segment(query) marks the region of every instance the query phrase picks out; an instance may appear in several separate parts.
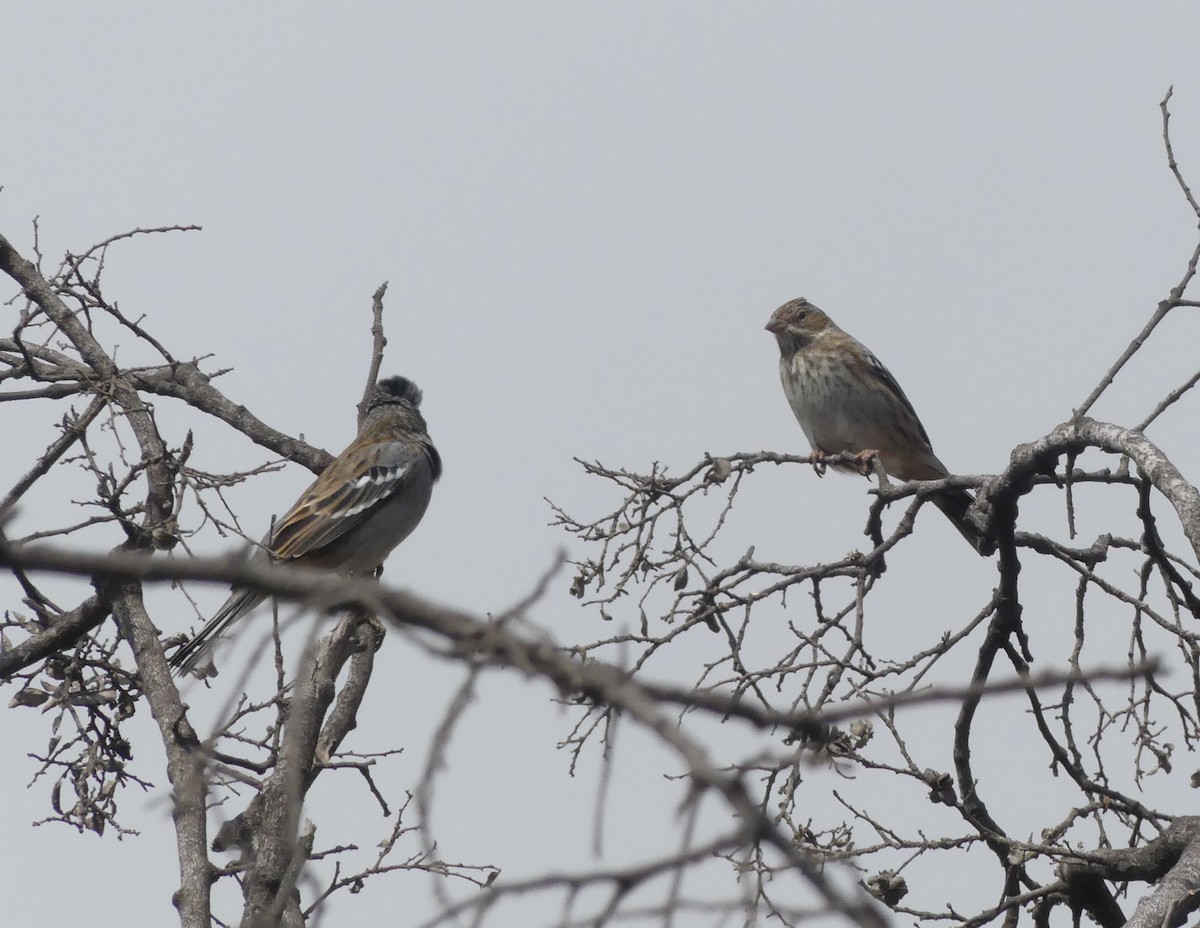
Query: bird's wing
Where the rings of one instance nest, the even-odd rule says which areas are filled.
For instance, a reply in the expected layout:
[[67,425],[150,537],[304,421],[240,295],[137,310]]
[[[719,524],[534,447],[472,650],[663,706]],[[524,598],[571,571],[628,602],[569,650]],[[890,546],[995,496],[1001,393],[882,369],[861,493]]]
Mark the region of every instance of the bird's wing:
[[353,450],[333,463],[305,492],[293,507],[276,523],[268,546],[273,556],[281,560],[294,559],[325,547],[361,523],[373,507],[394,494],[402,492],[423,460],[429,460],[423,445],[393,441],[369,444]]
[[911,414],[913,423],[915,423],[926,446],[931,447],[931,441],[914,407],[894,377],[876,356],[864,347],[864,353],[870,376],[877,378],[891,394],[903,404]]

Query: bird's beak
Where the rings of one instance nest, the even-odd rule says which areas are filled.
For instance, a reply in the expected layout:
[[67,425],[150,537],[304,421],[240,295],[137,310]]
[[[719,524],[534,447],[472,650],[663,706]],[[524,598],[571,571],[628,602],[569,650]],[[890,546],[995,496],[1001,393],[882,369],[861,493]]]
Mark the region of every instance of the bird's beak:
[[775,317],[772,317],[764,328],[769,332],[778,335],[787,327],[783,320]]

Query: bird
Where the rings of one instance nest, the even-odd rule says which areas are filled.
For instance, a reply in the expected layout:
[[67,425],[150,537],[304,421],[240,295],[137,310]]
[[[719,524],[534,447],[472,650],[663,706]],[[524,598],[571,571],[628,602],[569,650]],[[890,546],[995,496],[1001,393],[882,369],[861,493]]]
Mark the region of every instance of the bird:
[[[357,437],[325,469],[269,531],[257,555],[274,564],[291,564],[330,570],[348,576],[369,575],[378,569],[393,549],[406,539],[420,522],[431,499],[433,484],[441,477],[442,463],[419,410],[423,392],[410,380],[396,375],[379,381],[367,402]],[[236,588],[201,630],[172,654],[168,662],[177,675],[195,671],[212,651],[215,640],[267,598],[265,593]]]
[[[933,451],[931,441],[914,408],[895,378],[870,350],[836,324],[826,313],[805,298],[796,298],[775,309],[765,328],[776,337],[780,352],[780,376],[785,396],[816,456],[847,452],[859,456],[863,468],[871,456],[877,460],[887,476],[901,481],[942,479],[950,473]],[[965,516],[974,499],[965,488],[953,488],[938,492],[931,500],[978,552],[982,550],[978,531]],[[837,464],[834,469],[847,472],[864,472],[851,464]]]

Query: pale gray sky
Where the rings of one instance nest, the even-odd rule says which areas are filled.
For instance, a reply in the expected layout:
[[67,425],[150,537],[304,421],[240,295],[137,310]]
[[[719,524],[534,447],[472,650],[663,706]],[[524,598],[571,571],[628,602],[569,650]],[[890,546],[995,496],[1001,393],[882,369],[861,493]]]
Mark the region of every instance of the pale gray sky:
[[[1200,184],[1200,8],[1188,3],[673,4],[573,4],[30,4],[7,11],[0,41],[7,133],[0,160],[0,230],[28,254],[34,216],[49,259],[133,227],[196,222],[205,231],[130,241],[111,254],[106,290],[179,355],[213,354],[207,368],[234,367],[221,385],[270,423],[336,451],[349,439],[369,346],[369,295],[388,279],[388,370],[415,378],[446,470],[423,525],[389,562],[388,580],[477,611],[498,611],[526,593],[563,544],[542,497],[591,514],[613,501],[579,472],[572,455],[645,470],[655,460],[682,470],[706,452],[808,450],[778,387],[775,341],[761,328],[775,305],[808,296],[882,356],[918,408],[942,460],[959,473],[997,472],[1013,447],[1068,417],[1182,272],[1196,227],[1164,164],[1157,103],[1174,83],[1174,140],[1183,168]],[[543,688],[492,679],[456,743],[437,809],[446,858],[497,863],[512,877],[588,863],[595,765],[571,780],[556,744],[570,728]],[[49,924],[64,877],[92,902],[90,925],[169,924],[176,866],[154,736],[147,727],[138,769],[159,788],[143,802],[143,836],[121,842],[29,826],[48,802],[42,786],[24,792],[46,732],[35,711],[9,710],[0,864],[11,924]],[[802,479],[764,474],[729,542],[785,562],[825,561],[861,544],[866,484],[846,478]],[[383,778],[396,791],[413,782],[429,731],[459,674],[391,640],[381,657],[396,669],[374,688],[354,745],[364,751],[399,740],[409,749]],[[657,769],[639,769],[638,740],[628,731],[605,860],[632,863],[675,821]],[[1200,322],[1176,316],[1167,345],[1126,374],[1094,414],[1131,423],[1194,369]],[[946,628],[990,591],[992,567],[967,559],[953,530],[929,523],[913,575],[937,582],[950,558],[962,584]],[[338,903],[336,921],[366,922],[426,906],[424,886],[398,878]],[[240,499],[251,535],[291,502],[309,476],[294,468],[259,480]],[[612,631],[566,596],[566,576],[534,613],[563,642],[590,640]],[[346,838],[319,811],[343,787],[361,816],[375,815],[357,788],[331,780],[313,796],[323,844]],[[251,448],[198,444],[195,465],[216,470],[261,460]],[[1199,464],[1193,433],[1167,422],[1161,437],[1185,472]],[[0,485],[8,486],[42,447],[23,449],[11,419]],[[660,674],[695,679],[682,651]],[[222,693],[194,687],[190,701],[217,709]],[[917,606],[896,590],[898,623]]]

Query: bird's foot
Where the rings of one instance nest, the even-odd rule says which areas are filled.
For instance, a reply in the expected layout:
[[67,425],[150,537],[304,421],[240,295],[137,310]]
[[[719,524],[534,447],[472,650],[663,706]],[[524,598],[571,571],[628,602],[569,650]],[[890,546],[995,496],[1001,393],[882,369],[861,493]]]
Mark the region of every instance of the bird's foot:
[[855,459],[861,474],[864,476],[871,476],[875,471],[875,466],[880,454],[879,450],[864,450],[859,452],[855,455]]
[[810,453],[810,463],[818,477],[823,477],[827,470],[828,466],[825,461],[826,454],[823,450],[815,449]]

